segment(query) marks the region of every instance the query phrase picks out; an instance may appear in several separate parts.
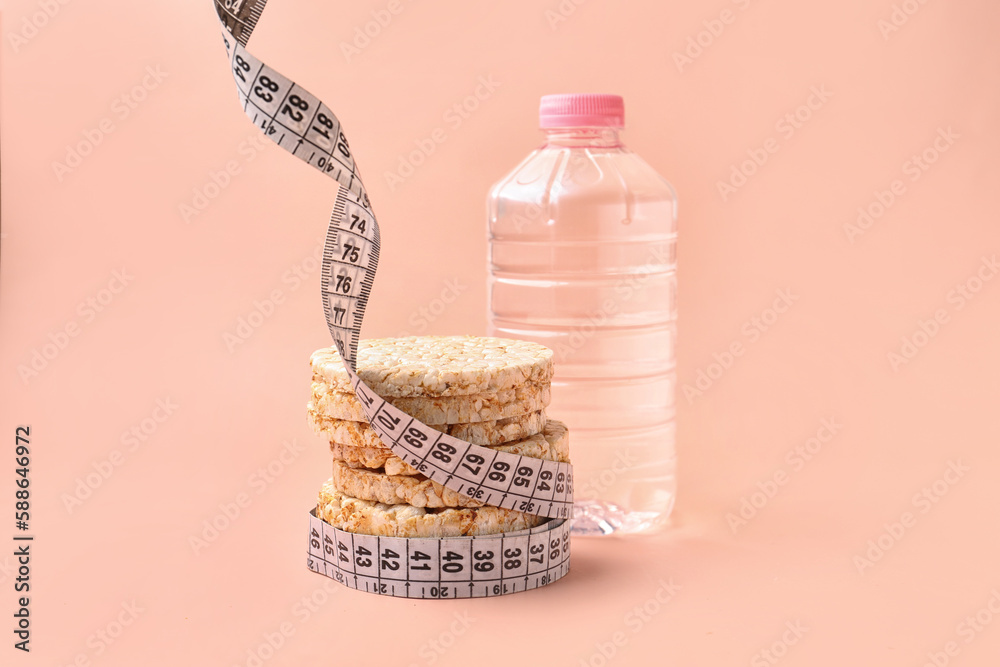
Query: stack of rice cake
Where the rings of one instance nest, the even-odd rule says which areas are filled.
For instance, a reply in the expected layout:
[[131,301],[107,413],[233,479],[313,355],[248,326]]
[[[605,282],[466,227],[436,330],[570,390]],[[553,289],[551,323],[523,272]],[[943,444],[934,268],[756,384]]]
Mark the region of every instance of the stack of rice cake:
[[[435,429],[471,443],[529,457],[569,463],[567,426],[546,418],[545,408],[549,403],[553,351],[539,344],[505,339],[464,336],[421,336],[360,341],[357,359],[357,374],[375,393],[403,411]],[[507,509],[485,506],[480,501],[455,492],[429,479],[392,453],[371,427],[351,386],[349,376],[335,348],[324,348],[312,354],[312,395],[308,407],[309,420],[315,432],[328,438],[333,456],[333,474],[320,491],[317,514],[328,523],[350,532],[395,537],[448,537],[499,533],[534,527],[544,518]]]

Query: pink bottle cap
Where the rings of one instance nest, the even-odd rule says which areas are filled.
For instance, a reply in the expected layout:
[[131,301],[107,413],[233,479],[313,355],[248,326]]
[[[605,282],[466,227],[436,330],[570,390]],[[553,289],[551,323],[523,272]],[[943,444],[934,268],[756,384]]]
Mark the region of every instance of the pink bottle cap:
[[624,128],[624,104],[622,96],[607,94],[556,94],[542,96],[540,106],[540,128],[571,127],[601,127]]

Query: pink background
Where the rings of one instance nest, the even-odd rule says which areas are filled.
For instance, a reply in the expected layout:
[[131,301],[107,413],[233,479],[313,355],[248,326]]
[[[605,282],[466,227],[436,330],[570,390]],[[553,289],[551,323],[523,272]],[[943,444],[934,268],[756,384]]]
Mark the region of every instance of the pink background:
[[[488,187],[537,144],[536,103],[544,92],[591,91],[621,93],[627,102],[627,142],[675,184],[680,200],[679,384],[702,389],[679,399],[680,492],[674,528],[653,538],[574,542],[572,573],[556,586],[508,598],[444,603],[385,599],[339,588],[305,569],[306,513],[329,470],[329,450],[305,425],[309,353],[328,344],[314,260],[336,186],[259,136],[237,105],[211,2],[3,1],[0,107],[3,176],[0,308],[3,431],[8,442],[2,496],[4,545],[13,533],[13,432],[20,423],[32,427],[32,653],[12,650],[13,557],[0,554],[3,664],[248,665],[269,636],[281,648],[261,653],[273,665],[342,664],[457,665],[527,664],[852,665],[994,665],[1000,650],[999,484],[1000,283],[987,261],[1000,251],[997,198],[1000,101],[1000,6],[987,0],[625,2],[565,0],[542,1],[410,2],[349,62],[341,49],[389,0],[330,2],[272,0],[250,44],[253,53],[326,100],[343,120],[382,224],[384,249],[364,335],[485,331],[485,198]],[[392,191],[384,175],[438,127],[447,139]],[[189,540],[238,499],[245,505],[228,527],[196,551]],[[500,84],[458,125],[446,112],[475,91],[481,76]],[[69,174],[52,167],[89,135],[101,140]],[[78,505],[64,502],[97,469],[113,472]],[[225,341],[257,307],[269,313],[239,345]],[[849,233],[861,206],[879,214],[879,198],[888,206],[859,234]],[[449,288],[459,296],[432,319],[419,315]],[[735,170],[754,172],[724,197],[718,186]],[[186,222],[179,207],[196,203],[195,191],[214,196]],[[826,440],[808,461],[795,452],[819,432]],[[795,296],[786,313],[768,312],[780,289]],[[20,377],[35,352],[49,354],[36,376]],[[235,173],[224,188],[207,187],[229,163]],[[911,161],[927,151],[927,170]]]

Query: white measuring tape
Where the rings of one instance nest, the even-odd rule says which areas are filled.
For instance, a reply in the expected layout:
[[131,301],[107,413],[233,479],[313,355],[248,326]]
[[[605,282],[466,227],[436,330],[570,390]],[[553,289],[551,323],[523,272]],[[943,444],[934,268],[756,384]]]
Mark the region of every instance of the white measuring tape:
[[337,529],[310,513],[309,567],[346,585],[376,593],[406,597],[434,598],[497,595],[542,586],[563,576],[569,568],[569,526],[573,505],[572,465],[526,457],[476,445],[434,430],[380,398],[355,372],[361,324],[377,268],[380,243],[379,228],[342,127],[334,113],[316,97],[249,53],[245,48],[267,0],[214,0],[241,105],[250,119],[275,143],[337,181],[340,185],[327,234],[322,271],[322,298],[327,324],[370,425],[393,453],[429,478],[483,504],[546,517],[550,520],[530,530],[493,535],[455,538],[398,538],[363,535]]
[[564,576],[569,570],[570,524],[567,520],[553,520],[529,530],[481,536],[442,538],[404,538],[363,535],[341,530],[323,521],[311,512],[308,567],[352,588],[391,596],[417,598],[452,598],[496,596],[541,587]]

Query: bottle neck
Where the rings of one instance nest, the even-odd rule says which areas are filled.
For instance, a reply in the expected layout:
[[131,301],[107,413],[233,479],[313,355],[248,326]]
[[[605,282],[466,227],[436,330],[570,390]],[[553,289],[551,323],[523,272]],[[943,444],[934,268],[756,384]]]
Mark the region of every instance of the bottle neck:
[[611,148],[622,147],[618,129],[609,127],[595,127],[578,127],[544,128],[545,138],[545,147],[594,147]]

